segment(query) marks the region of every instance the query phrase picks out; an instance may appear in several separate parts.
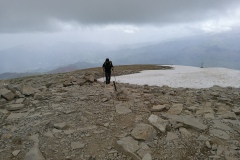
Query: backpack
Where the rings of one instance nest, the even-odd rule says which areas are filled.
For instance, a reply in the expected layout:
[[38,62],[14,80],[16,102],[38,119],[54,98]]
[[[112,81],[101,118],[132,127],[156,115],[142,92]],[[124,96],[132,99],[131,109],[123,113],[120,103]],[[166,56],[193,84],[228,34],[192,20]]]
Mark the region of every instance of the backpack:
[[107,62],[104,62],[103,66],[105,69],[105,71],[111,71],[111,69],[113,66],[111,61]]

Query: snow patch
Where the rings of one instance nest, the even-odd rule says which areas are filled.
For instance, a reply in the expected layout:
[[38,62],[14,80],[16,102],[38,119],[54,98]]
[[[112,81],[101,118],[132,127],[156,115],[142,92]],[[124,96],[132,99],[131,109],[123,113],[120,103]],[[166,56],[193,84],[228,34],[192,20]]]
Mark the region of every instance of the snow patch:
[[[238,70],[229,69],[223,68],[203,68],[186,66],[172,65],[173,69],[171,70],[149,70],[134,74],[120,76],[116,76],[116,78],[117,82],[133,84],[144,85],[146,84],[152,86],[161,86],[166,85],[170,87],[177,88],[181,87],[188,88],[208,88],[213,86],[216,85],[224,87],[236,87],[236,88],[240,87],[240,71]],[[114,77],[112,77],[113,81]]]

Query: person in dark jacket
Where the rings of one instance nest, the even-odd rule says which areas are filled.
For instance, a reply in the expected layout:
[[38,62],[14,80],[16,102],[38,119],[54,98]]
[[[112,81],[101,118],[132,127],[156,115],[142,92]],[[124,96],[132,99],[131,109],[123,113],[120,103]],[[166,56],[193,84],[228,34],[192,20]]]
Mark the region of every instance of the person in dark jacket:
[[103,68],[103,72],[105,72],[106,82],[106,84],[109,84],[110,83],[111,75],[111,70],[113,70],[113,66],[111,61],[107,58],[103,64],[102,66]]

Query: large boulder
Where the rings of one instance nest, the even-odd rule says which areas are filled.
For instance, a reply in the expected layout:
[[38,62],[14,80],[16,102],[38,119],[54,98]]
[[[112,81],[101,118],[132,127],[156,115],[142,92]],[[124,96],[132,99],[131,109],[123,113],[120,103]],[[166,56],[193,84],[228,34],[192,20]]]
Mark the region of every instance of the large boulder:
[[34,95],[35,91],[35,89],[33,87],[29,86],[23,86],[22,90],[22,94],[27,96]]
[[9,90],[5,88],[4,88],[0,90],[0,96],[1,96],[7,100],[9,101],[14,99],[15,96],[14,93],[13,93]]

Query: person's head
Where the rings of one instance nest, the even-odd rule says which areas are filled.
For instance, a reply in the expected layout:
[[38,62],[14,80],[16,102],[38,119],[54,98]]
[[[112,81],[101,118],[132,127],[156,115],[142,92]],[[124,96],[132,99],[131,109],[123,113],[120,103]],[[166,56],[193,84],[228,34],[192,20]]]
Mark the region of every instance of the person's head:
[[108,59],[107,57],[106,62],[109,62],[109,58]]

